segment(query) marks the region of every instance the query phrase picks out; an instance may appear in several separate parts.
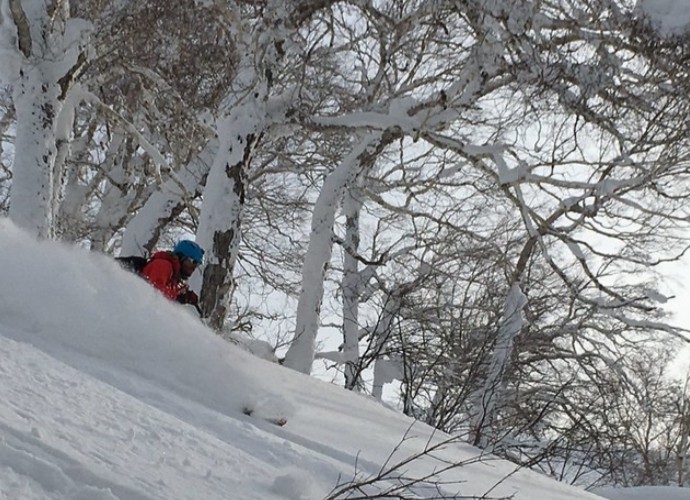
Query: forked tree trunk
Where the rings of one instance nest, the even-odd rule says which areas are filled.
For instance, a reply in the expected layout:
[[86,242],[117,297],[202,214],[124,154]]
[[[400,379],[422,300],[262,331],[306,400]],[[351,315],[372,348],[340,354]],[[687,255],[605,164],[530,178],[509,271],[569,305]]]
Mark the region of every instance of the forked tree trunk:
[[[79,52],[87,26],[79,20],[69,20],[69,1],[55,2],[8,0],[9,12],[3,23],[13,23],[15,29],[4,29],[0,38],[0,49],[15,53],[7,60],[15,63],[4,69],[10,77],[13,101],[16,111],[16,136],[9,216],[19,226],[40,238],[54,238],[63,180],[61,171],[55,170],[64,166],[63,162],[56,163],[58,152],[58,138],[69,141],[69,132],[57,129],[60,114],[76,74],[86,61],[85,52]],[[67,152],[67,145],[63,143],[63,151]]]
[[302,275],[302,286],[298,302],[295,334],[285,357],[284,365],[306,374],[310,374],[315,354],[315,345],[320,319],[320,310],[323,297],[325,273],[331,258],[334,232],[334,225],[337,209],[347,188],[355,185],[357,177],[368,171],[374,164],[377,157],[394,138],[398,132],[388,132],[381,133],[372,133],[357,146],[325,180],[313,211],[310,240],[304,260]]

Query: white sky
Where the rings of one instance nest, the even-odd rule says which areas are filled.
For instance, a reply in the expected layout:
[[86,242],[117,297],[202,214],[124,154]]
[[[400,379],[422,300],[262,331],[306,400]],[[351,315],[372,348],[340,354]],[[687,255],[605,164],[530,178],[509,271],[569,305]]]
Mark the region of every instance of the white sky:
[[[375,474],[412,424],[411,420],[367,398],[254,357],[219,338],[199,322],[191,309],[167,301],[140,279],[119,269],[109,258],[56,242],[36,242],[0,217],[0,381],[0,499],[103,500],[199,499],[314,500],[324,498],[340,478],[351,477],[356,462],[361,475]],[[584,500],[595,496],[531,472],[520,471],[495,487],[492,496],[515,495],[514,499]],[[516,469],[513,464],[489,458],[482,463],[464,466],[443,479],[463,482],[446,488],[467,495],[482,495]],[[422,449],[430,438],[431,429],[417,422],[395,456],[403,458]],[[451,444],[437,455],[456,462],[477,457],[478,450],[462,444]],[[427,458],[407,467],[407,473],[414,476],[441,466],[439,461]],[[288,423],[280,428],[259,417],[287,417]],[[673,497],[677,489],[663,493],[670,499],[690,499],[690,495]],[[258,417],[246,417],[241,411],[250,406]],[[648,498],[648,492],[639,497],[627,490],[625,499]],[[433,440],[447,438],[437,433]]]
[[683,33],[687,32],[690,25],[690,0],[638,0],[638,6],[651,20],[653,25],[662,35],[666,36]]

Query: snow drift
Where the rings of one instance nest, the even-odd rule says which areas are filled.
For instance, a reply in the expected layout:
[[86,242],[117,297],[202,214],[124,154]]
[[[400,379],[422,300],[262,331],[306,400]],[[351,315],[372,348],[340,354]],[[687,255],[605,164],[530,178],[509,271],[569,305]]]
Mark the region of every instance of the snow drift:
[[[225,414],[252,408],[257,416],[274,417],[289,417],[291,405],[259,383],[260,378],[252,375],[248,361],[249,357],[209,331],[200,321],[193,309],[173,304],[138,277],[123,271],[113,259],[68,245],[45,241],[37,242],[5,220],[0,219],[0,261],[5,269],[0,290],[0,316],[3,325],[10,328],[7,335],[17,340],[29,341],[34,345],[49,352],[61,352],[64,359],[80,358],[92,374],[103,372],[130,372]],[[243,391],[231,391],[230,387],[241,387]]]

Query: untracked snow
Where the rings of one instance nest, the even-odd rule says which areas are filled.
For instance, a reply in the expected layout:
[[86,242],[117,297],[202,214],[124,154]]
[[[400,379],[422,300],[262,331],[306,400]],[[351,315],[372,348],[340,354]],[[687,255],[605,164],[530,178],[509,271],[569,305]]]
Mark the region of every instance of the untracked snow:
[[[258,358],[221,339],[202,325],[191,309],[167,301],[140,279],[120,269],[111,259],[72,246],[51,242],[37,242],[4,219],[0,219],[0,412],[0,500],[142,500],[165,499],[311,500],[324,498],[335,485],[352,477],[356,470],[362,479],[377,473],[397,446],[391,465],[446,437],[369,399]],[[445,474],[444,493],[501,498],[563,500],[597,498],[593,495],[489,456]],[[443,467],[443,460],[458,462],[480,458],[479,450],[455,442],[405,467],[406,476],[415,477]],[[280,428],[264,419],[287,417],[287,425]],[[421,485],[415,492],[423,499],[428,491]],[[251,418],[242,412],[246,407],[253,411]]]

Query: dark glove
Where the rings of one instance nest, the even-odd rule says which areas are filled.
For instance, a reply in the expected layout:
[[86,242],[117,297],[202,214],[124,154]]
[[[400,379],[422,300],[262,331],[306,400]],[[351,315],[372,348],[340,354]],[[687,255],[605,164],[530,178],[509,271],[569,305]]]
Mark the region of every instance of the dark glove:
[[188,290],[178,295],[176,301],[182,304],[198,305],[198,297],[196,293],[190,290]]

